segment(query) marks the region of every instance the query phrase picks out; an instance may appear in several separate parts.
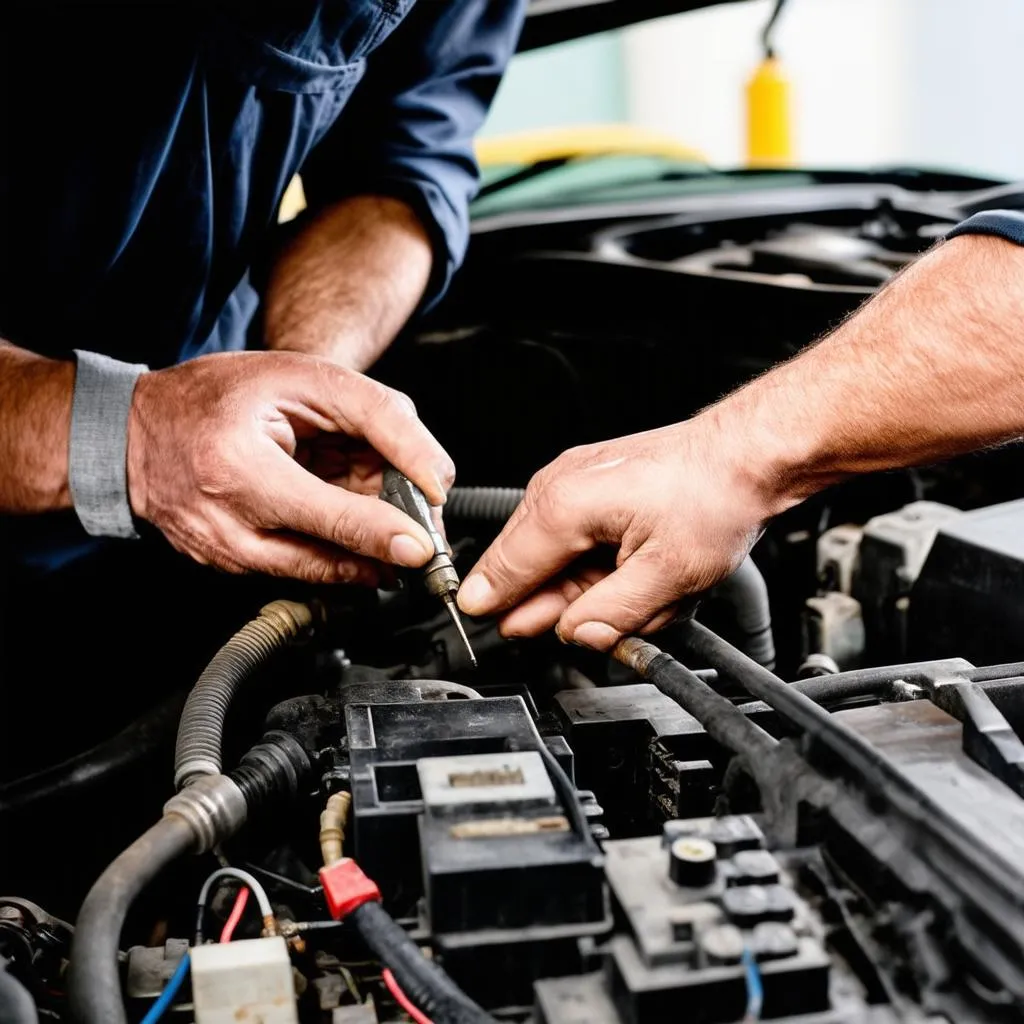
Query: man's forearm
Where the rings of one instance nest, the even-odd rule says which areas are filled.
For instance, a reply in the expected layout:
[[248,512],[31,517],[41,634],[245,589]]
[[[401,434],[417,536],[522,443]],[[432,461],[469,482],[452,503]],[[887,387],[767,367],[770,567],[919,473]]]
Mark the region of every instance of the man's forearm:
[[994,237],[964,236],[944,243],[913,266],[826,339],[701,414],[743,473],[757,480],[773,515],[849,474],[925,463],[1024,436],[1024,249]]
[[388,197],[358,196],[341,202],[320,213],[282,254],[271,277],[266,304],[266,341],[268,348],[318,355],[360,372],[371,366],[399,332],[422,299],[431,271],[433,249],[422,225],[408,204]]
[[74,363],[46,359],[0,340],[0,513],[36,513],[71,507],[71,499],[68,478],[68,447],[75,373]]

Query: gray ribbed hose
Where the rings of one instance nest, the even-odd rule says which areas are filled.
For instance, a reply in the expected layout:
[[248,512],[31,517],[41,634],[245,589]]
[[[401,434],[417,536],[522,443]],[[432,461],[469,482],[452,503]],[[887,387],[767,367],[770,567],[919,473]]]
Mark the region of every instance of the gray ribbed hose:
[[[734,574],[718,585],[715,592],[732,607],[741,636],[739,646],[746,654],[765,667],[774,669],[775,651],[767,588],[763,577],[749,554]],[[524,496],[524,489],[503,487],[456,487],[450,491],[444,509],[445,519],[451,519],[504,522],[509,518]]]
[[522,488],[496,487],[455,487],[449,492],[444,509],[445,518],[503,522],[507,520],[523,498],[526,491]]
[[262,608],[258,617],[243,626],[217,653],[202,674],[188,697],[180,719],[175,752],[175,787],[180,790],[200,776],[220,774],[222,764],[222,738],[226,716],[232,700],[242,685],[279,650],[307,632],[314,623],[314,611],[305,604],[278,600]]

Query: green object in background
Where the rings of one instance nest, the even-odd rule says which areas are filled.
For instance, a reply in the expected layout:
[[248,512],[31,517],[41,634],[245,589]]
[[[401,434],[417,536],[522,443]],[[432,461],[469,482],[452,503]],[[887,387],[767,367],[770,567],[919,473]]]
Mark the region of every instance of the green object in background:
[[625,121],[627,114],[624,59],[620,34],[614,31],[514,56],[480,135],[487,136],[560,125]]
[[752,189],[798,187],[814,183],[814,175],[800,172],[734,173],[720,172],[704,164],[643,155],[610,155],[575,159],[534,166],[528,170],[520,167],[494,166],[485,169],[481,196],[472,205],[472,216],[477,218],[509,212],[601,203],[613,203],[733,192]]

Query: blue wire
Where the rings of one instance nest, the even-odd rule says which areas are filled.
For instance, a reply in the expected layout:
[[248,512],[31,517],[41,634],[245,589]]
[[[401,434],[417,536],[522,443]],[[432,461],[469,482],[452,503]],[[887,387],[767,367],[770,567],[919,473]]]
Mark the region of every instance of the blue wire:
[[142,1020],[141,1024],[155,1024],[164,1015],[180,989],[189,970],[189,955],[185,953],[172,976],[161,994],[153,1004]]
[[753,953],[748,947],[743,950],[742,962],[744,967],[747,991],[747,1003],[744,1022],[756,1022],[760,1020],[763,1006],[763,985],[760,971]]

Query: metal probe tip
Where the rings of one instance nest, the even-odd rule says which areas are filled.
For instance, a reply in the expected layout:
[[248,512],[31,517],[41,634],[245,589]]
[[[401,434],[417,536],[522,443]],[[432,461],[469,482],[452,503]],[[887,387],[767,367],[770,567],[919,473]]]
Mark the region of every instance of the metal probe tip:
[[464,644],[473,668],[477,667],[477,660],[467,635],[453,595],[448,594],[444,596],[444,602],[450,616]]

